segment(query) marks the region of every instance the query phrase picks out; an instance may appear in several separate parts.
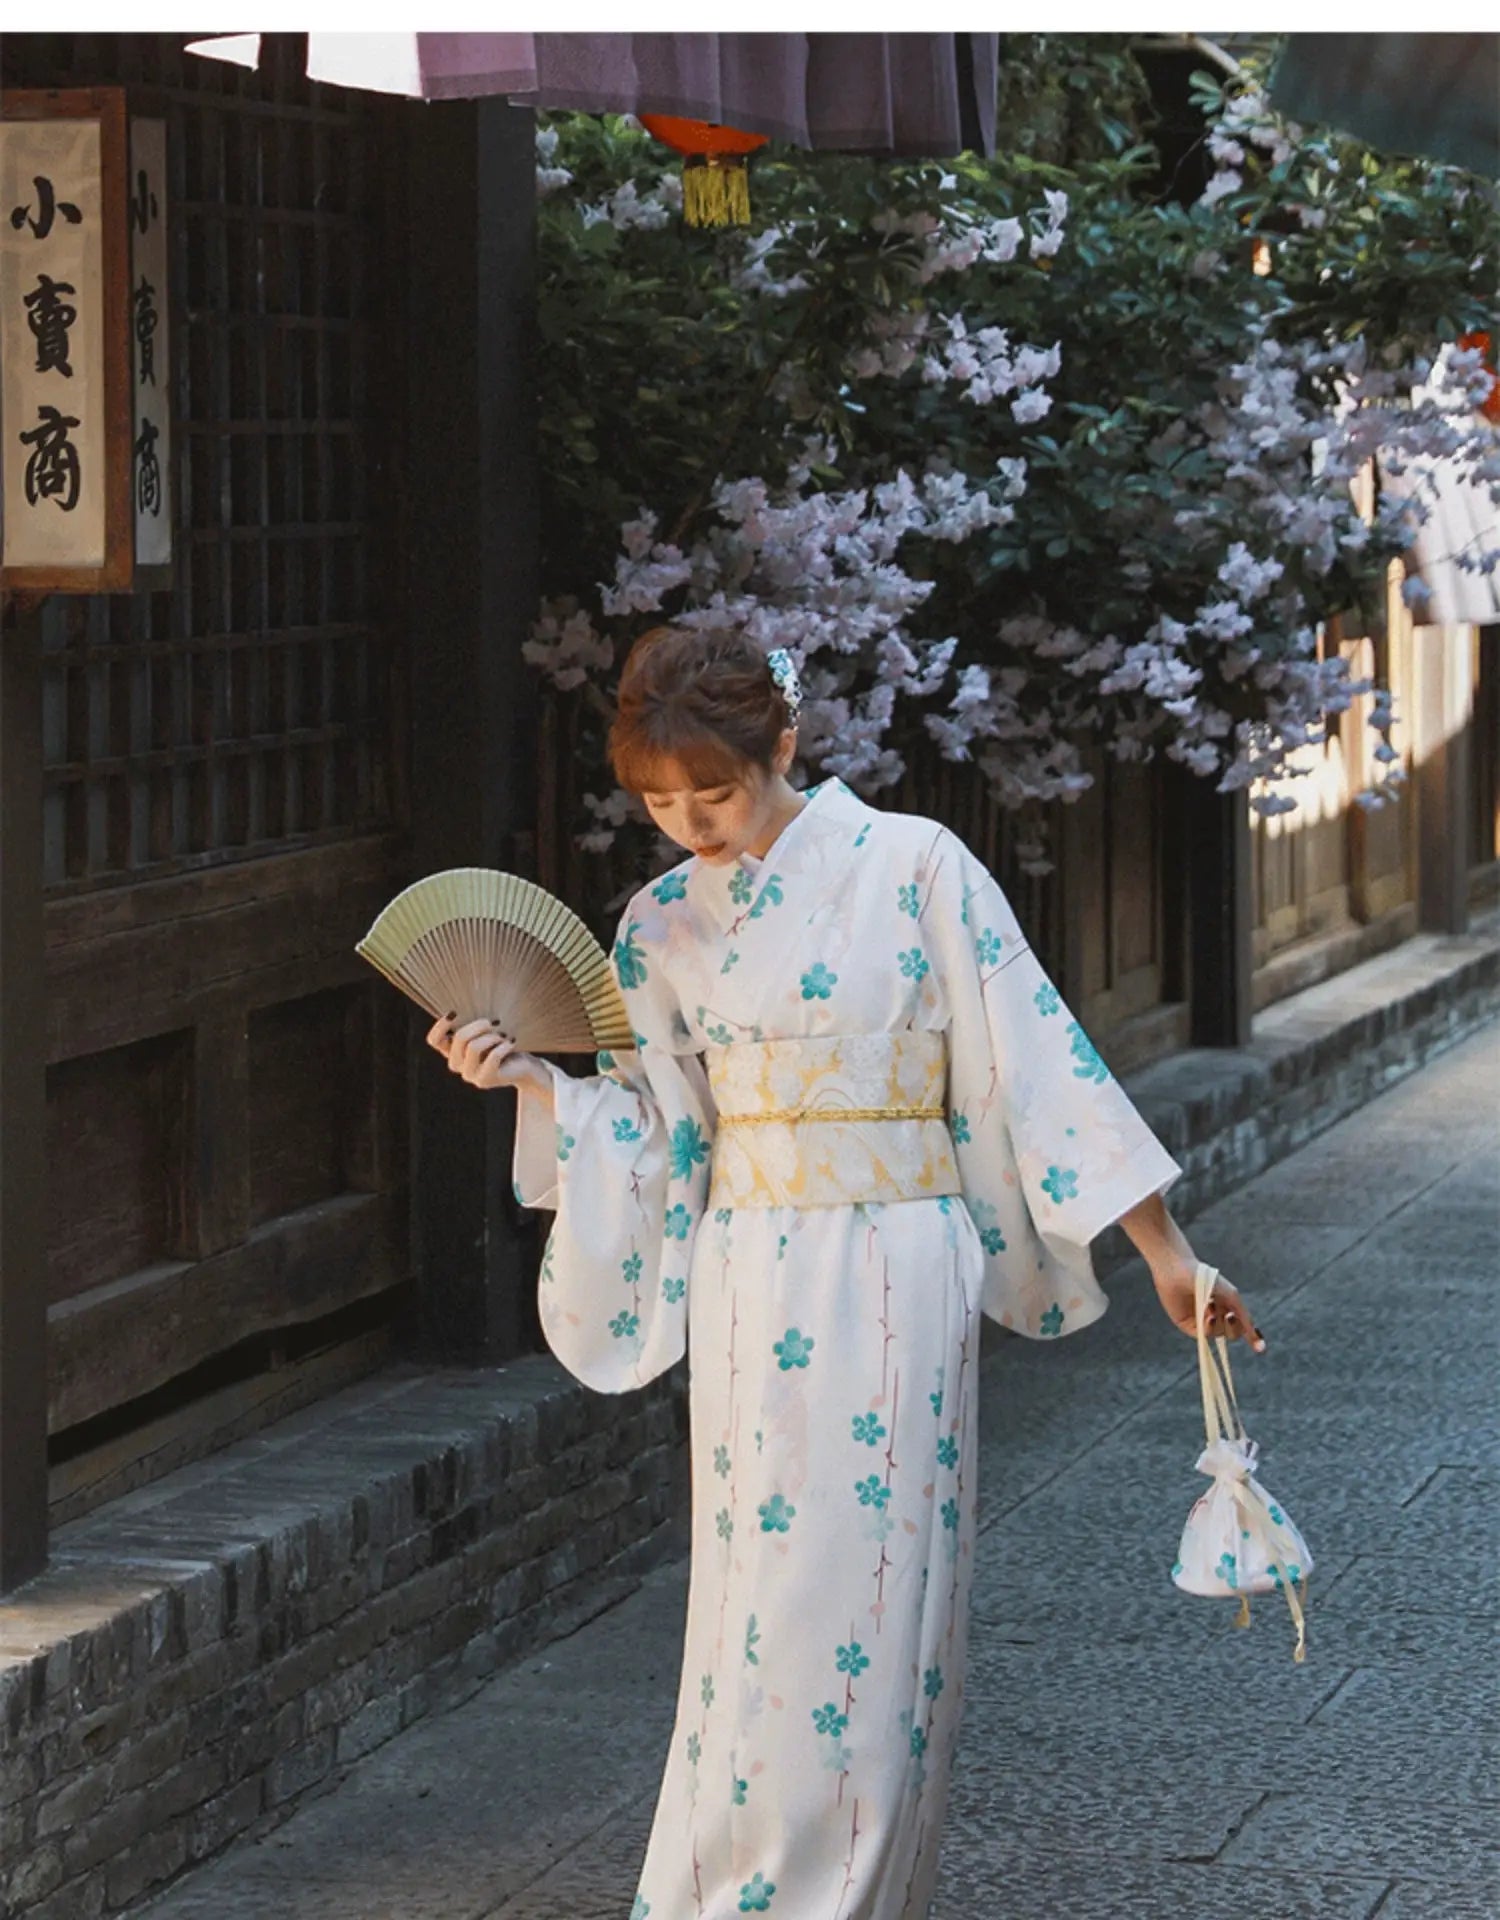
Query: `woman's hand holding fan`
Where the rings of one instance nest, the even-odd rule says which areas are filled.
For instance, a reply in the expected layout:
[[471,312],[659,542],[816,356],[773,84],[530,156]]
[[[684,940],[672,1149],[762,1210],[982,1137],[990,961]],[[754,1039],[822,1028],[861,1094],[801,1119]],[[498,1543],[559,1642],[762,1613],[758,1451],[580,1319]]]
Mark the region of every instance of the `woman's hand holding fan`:
[[466,867],[429,876],[406,889],[384,909],[355,950],[431,1016],[438,1016],[426,1039],[469,1084],[484,1089],[510,1084],[551,1101],[550,1075],[532,1054],[631,1050],[637,1044],[609,957],[581,919],[545,889],[517,876]]
[[492,1020],[478,1019],[455,1029],[452,1016],[444,1016],[434,1023],[426,1036],[427,1043],[446,1059],[450,1069],[480,1091],[509,1085],[552,1104],[552,1083],[543,1065],[497,1029]]

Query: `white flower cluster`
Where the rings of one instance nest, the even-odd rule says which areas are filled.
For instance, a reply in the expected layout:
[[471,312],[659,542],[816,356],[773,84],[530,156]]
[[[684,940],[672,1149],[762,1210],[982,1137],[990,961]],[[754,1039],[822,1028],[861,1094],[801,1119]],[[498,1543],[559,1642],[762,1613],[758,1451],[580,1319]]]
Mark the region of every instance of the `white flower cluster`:
[[[1217,578],[1225,593],[1197,609],[1190,631],[1221,649],[1218,669],[1229,682],[1249,674],[1266,697],[1266,722],[1254,728],[1241,724],[1223,761],[1221,790],[1254,785],[1250,803],[1261,813],[1284,811],[1296,803],[1273,788],[1296,775],[1285,755],[1322,738],[1327,716],[1342,712],[1374,683],[1352,680],[1344,659],[1317,660],[1317,634],[1303,586],[1368,545],[1373,529],[1361,518],[1351,486],[1373,457],[1389,472],[1410,472],[1412,491],[1382,499],[1373,528],[1389,550],[1409,547],[1429,511],[1435,461],[1491,484],[1500,506],[1500,455],[1494,434],[1474,415],[1473,356],[1446,350],[1435,380],[1428,366],[1370,368],[1362,340],[1326,348],[1306,342],[1284,347],[1262,331],[1247,359],[1227,370],[1219,398],[1194,423],[1223,477],[1201,505],[1177,511],[1174,524],[1191,538],[1226,543]],[[1360,802],[1377,805],[1400,780],[1399,756],[1389,746],[1390,697],[1377,698],[1369,724],[1382,733],[1381,780]],[[1218,728],[1223,717],[1191,711],[1167,752],[1211,772],[1205,718]],[[1460,563],[1487,570],[1500,562],[1500,547],[1475,547]],[[1427,589],[1408,580],[1406,593],[1419,615]],[[1310,397],[1319,390],[1338,394],[1331,406]]]
[[[1016,806],[1027,800],[1074,800],[1092,784],[1066,731],[1088,719],[1087,705],[1080,699],[1035,697],[1038,683],[1025,666],[988,667],[968,664],[960,668],[947,713],[925,715],[924,725],[949,760],[976,760],[1003,805]],[[1002,622],[998,637],[1002,645],[1018,655],[1062,659],[1068,671],[1094,651],[1085,637],[1033,615]],[[1045,870],[1039,846],[1028,870]],[[1034,689],[1030,707],[1022,698],[1029,686]]]
[[1043,228],[1040,232],[1033,229],[1029,236],[1029,250],[1033,259],[1053,258],[1061,250],[1064,234],[1064,225],[1069,209],[1069,201],[1066,192],[1054,189],[1045,189],[1044,196],[1046,210]]
[[606,852],[613,844],[618,830],[629,821],[642,819],[644,813],[632,796],[618,788],[602,798],[591,791],[583,793],[583,804],[595,823],[594,827],[579,835],[578,842],[581,849],[588,852]]
[[987,325],[971,335],[962,314],[942,316],[941,326],[922,362],[922,378],[929,384],[952,382],[962,386],[962,398],[981,407],[1009,394],[1016,394],[1010,409],[1018,424],[1032,424],[1049,413],[1053,402],[1040,383],[1057,375],[1061,365],[1061,343],[1042,349],[1028,345],[1013,347],[1007,329]]
[[[1197,204],[1207,208],[1244,187],[1243,170],[1251,147],[1265,152],[1273,168],[1290,159],[1302,137],[1302,128],[1276,115],[1263,91],[1248,86],[1227,101],[1219,119],[1208,135],[1207,150],[1217,166]],[[1314,214],[1305,224],[1322,225]]]
[[[1436,367],[1371,361],[1362,341],[1279,343],[1245,300],[1247,351],[1219,374],[1213,400],[1180,414],[1147,451],[1165,467],[1192,460],[1193,486],[1120,501],[1117,572],[1140,606],[1134,617],[1109,616],[1118,631],[1082,630],[1033,603],[981,638],[988,665],[961,658],[957,639],[918,637],[935,586],[905,542],[921,543],[938,572],[936,547],[959,546],[1012,519],[1027,490],[1026,461],[1007,457],[979,478],[942,456],[862,489],[824,490],[837,450],[812,439],[791,454],[784,480],[722,479],[713,494],[707,528],[674,544],[646,509],[621,529],[621,548],[593,615],[572,599],[545,605],[524,654],[563,690],[608,677],[616,663],[615,627],[655,614],[706,629],[733,626],[793,653],[805,688],[799,743],[806,760],[870,790],[893,783],[904,769],[891,737],[901,700],[927,702],[922,724],[949,758],[979,765],[1005,805],[1076,798],[1089,784],[1074,741],[1092,728],[1121,761],[1166,754],[1267,814],[1289,810],[1300,750],[1320,743],[1331,720],[1368,695],[1379,776],[1361,806],[1389,800],[1402,777],[1390,693],[1354,676],[1344,657],[1318,659],[1323,584],[1343,563],[1410,547],[1431,508],[1435,462],[1500,490],[1500,439],[1474,413],[1487,388],[1477,354],[1445,349]],[[1022,429],[1048,416],[1063,347],[1014,343],[1006,329],[928,302],[978,265],[1057,255],[1069,212],[1067,195],[1051,191],[1025,220],[979,216],[959,206],[874,216],[875,233],[903,250],[907,277],[892,304],[873,309],[844,369],[850,384],[912,375],[978,409],[1003,403]],[[1239,191],[1252,167],[1284,165],[1297,151],[1302,131],[1275,118],[1262,95],[1248,90],[1228,102],[1207,143],[1217,167],[1200,207]],[[805,290],[818,252],[799,222],[744,234],[728,281],[739,294],[780,301]],[[651,188],[627,184],[579,213],[587,226],[608,219],[619,231],[662,226],[682,192],[675,173]],[[824,401],[795,357],[778,369],[770,397],[791,423],[814,419]],[[1187,270],[1234,300],[1239,267],[1208,234]],[[604,849],[632,813],[624,795],[590,796],[587,847]],[[1384,490],[1371,521],[1361,516],[1354,485],[1371,461],[1410,484]],[[1338,169],[1319,146],[1309,200],[1317,202]],[[1477,543],[1460,563],[1488,571],[1500,563],[1500,551]],[[1293,208],[1306,233],[1328,220],[1320,203]],[[555,160],[556,136],[538,135],[539,179]],[[1420,619],[1427,588],[1414,578],[1404,588]],[[1262,718],[1241,719],[1250,692]],[[800,271],[779,269],[794,250]]]
[[[909,538],[955,543],[1010,520],[1025,483],[1024,462],[1012,458],[998,465],[993,482],[979,486],[939,461],[916,477],[903,471],[873,490],[813,491],[813,465],[832,460],[834,448],[814,440],[803,447],[779,490],[757,477],[719,484],[712,498],[713,522],[688,553],[657,539],[657,520],[648,512],[625,526],[613,583],[599,590],[603,618],[664,611],[668,596],[681,595],[672,618],[689,628],[739,628],[766,647],[785,646],[796,661],[805,691],[798,738],[803,754],[822,768],[870,789],[899,779],[905,763],[887,740],[898,698],[933,699],[948,683],[957,640],[921,640],[908,624],[932,594],[934,584],[905,571],[899,550]],[[577,604],[548,604],[523,652],[560,689],[574,688],[614,664],[614,646]],[[588,803],[595,822],[582,843],[595,851],[607,847],[627,813],[624,795]],[[972,680],[959,688],[960,706],[972,691]]]
[[656,543],[657,517],[643,509],[639,520],[626,523],[622,529],[623,554],[616,564],[614,586],[600,588],[601,608],[606,617],[659,610],[669,594],[690,581],[694,568],[675,545]]
[[[1236,541],[1231,544],[1225,560],[1218,569],[1217,577],[1238,599],[1249,602],[1260,598],[1284,573],[1284,565],[1273,557],[1260,562],[1254,559],[1243,541]],[[1200,624],[1203,617],[1200,611]]]
[[536,189],[539,197],[544,198],[570,185],[575,177],[567,167],[553,165],[560,136],[554,128],[542,127],[537,129],[535,142],[537,159],[536,172]]
[[[1018,256],[1026,231],[1021,221],[1013,217],[977,216],[951,205],[940,216],[926,210],[900,215],[886,209],[869,222],[875,232],[885,235],[910,235],[923,241],[922,253],[917,269],[917,281],[923,285],[944,274],[967,272],[979,263],[1006,264]],[[1061,215],[1055,224],[1061,245]],[[1060,196],[1065,214],[1067,197]]]
[[615,663],[614,643],[596,630],[588,613],[579,608],[575,599],[545,603],[527,641],[523,643],[522,652],[528,663],[543,671],[555,687],[565,692],[576,688],[595,675],[606,673]]
[[781,279],[772,270],[772,255],[787,236],[785,229],[778,225],[771,225],[746,238],[742,258],[730,273],[730,285],[738,292],[758,295],[770,299],[783,299],[793,293],[805,290],[808,284],[805,274],[795,273]]
[[649,230],[665,228],[682,207],[682,183],[677,173],[663,173],[645,192],[641,192],[633,180],[626,180],[602,201],[579,204],[579,214],[585,228],[607,223],[622,232],[637,228]]

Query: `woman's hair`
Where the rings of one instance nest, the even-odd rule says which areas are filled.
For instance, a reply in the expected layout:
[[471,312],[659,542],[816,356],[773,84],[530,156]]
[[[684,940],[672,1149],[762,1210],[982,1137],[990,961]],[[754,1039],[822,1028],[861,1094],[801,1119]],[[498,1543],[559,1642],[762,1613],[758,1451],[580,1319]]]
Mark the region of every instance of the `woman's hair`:
[[695,787],[711,787],[739,779],[750,765],[770,773],[779,736],[792,722],[787,703],[772,677],[764,650],[740,631],[699,632],[662,625],[637,639],[626,661],[617,695],[617,713],[609,734],[609,755],[620,787],[636,794],[651,790],[663,760],[675,761]]

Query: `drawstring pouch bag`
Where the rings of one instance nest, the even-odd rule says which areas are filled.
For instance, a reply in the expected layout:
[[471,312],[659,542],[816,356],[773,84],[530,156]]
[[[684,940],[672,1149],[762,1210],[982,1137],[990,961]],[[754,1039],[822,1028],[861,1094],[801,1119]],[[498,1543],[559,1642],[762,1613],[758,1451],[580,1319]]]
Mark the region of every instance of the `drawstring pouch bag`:
[[1236,1627],[1250,1626],[1249,1596],[1275,1591],[1284,1595],[1296,1630],[1294,1661],[1305,1659],[1305,1599],[1312,1558],[1296,1525],[1254,1477],[1259,1451],[1244,1429],[1233,1386],[1226,1337],[1211,1341],[1207,1332],[1208,1303],[1219,1272],[1201,1262],[1196,1269],[1196,1332],[1206,1443],[1196,1465],[1213,1483],[1193,1506],[1184,1528],[1172,1577],[1179,1589],[1205,1597],[1240,1599]]

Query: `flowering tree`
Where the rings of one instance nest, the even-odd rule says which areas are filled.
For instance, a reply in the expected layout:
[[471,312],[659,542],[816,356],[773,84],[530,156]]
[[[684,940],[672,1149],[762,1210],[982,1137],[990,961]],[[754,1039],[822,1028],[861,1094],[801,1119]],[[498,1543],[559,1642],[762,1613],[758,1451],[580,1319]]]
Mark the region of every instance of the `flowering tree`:
[[[1199,88],[1215,175],[1191,207],[1151,198],[1152,149],[1138,139],[1140,90],[1114,52],[1115,93],[1066,165],[1023,151],[941,165],[785,154],[755,169],[757,229],[704,236],[678,223],[679,185],[658,150],[629,122],[564,119],[540,134],[546,603],[526,653],[559,689],[586,701],[600,749],[608,687],[628,640],[659,619],[742,627],[799,658],[808,697],[800,735],[803,760],[870,793],[894,782],[923,734],[952,759],[975,761],[1008,807],[1077,798],[1089,741],[1128,761],[1164,752],[1225,791],[1246,785],[1261,812],[1288,808],[1289,759],[1362,691],[1340,658],[1319,658],[1318,624],[1333,612],[1381,603],[1388,560],[1415,538],[1421,495],[1361,517],[1349,482],[1377,454],[1389,469],[1435,454],[1500,487],[1495,435],[1475,414],[1485,376],[1453,342],[1482,319],[1500,235],[1495,203],[1453,168],[1381,160],[1350,142],[1278,123],[1253,85]],[[606,782],[588,798],[587,846],[606,847],[631,810]],[[1372,714],[1390,767],[1391,701],[1377,688]]]

